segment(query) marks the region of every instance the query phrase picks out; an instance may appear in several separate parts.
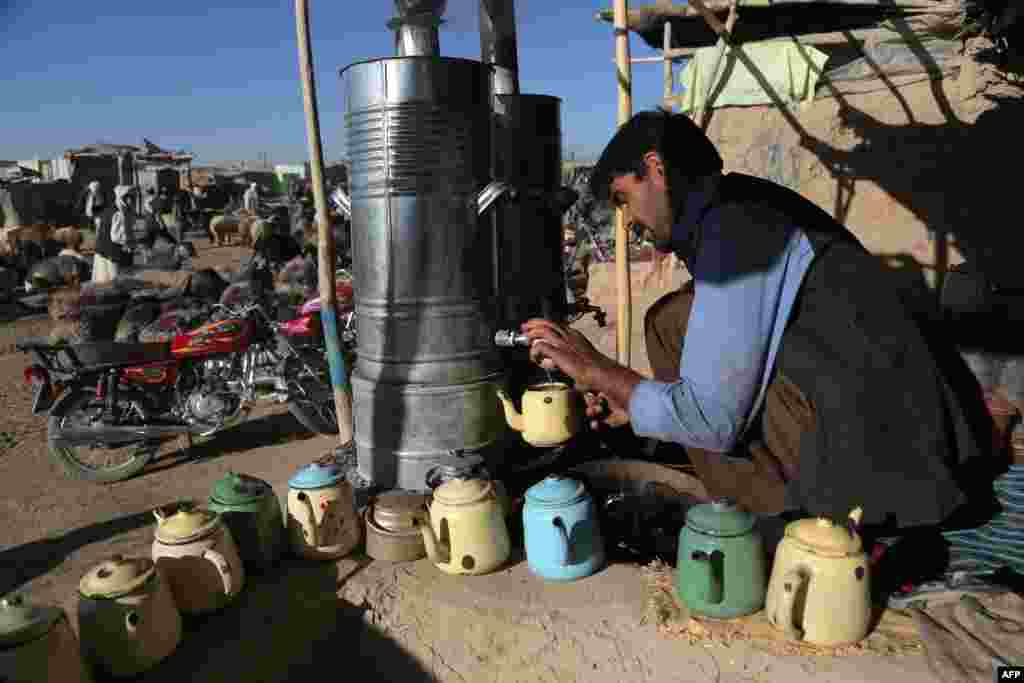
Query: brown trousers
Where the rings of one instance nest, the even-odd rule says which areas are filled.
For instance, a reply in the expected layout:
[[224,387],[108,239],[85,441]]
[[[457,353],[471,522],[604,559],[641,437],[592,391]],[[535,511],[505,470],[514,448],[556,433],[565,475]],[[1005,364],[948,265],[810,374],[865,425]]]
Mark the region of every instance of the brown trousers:
[[[768,386],[764,400],[761,427],[752,440],[743,443],[739,453],[719,453],[688,447],[686,451],[697,475],[713,497],[731,498],[752,512],[767,515],[779,514],[787,509],[785,489],[786,483],[797,477],[801,436],[815,429],[815,416],[813,407],[798,387],[777,370]],[[649,360],[656,380],[666,382],[679,381],[680,359],[695,292],[692,279],[679,290],[665,295],[655,302],[645,315],[645,339]]]

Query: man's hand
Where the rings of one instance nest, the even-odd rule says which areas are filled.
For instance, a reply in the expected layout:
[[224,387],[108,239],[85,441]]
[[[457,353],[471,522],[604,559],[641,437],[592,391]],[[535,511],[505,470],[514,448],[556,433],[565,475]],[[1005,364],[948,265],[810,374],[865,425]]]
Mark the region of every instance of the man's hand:
[[530,353],[531,360],[550,370],[556,368],[574,380],[578,388],[583,389],[592,386],[596,373],[609,364],[610,360],[598,351],[594,347],[580,332],[544,319],[531,319],[522,325],[521,329],[531,342]]
[[[644,380],[643,376],[603,355],[579,331],[542,319],[532,319],[523,324],[521,329],[531,342],[530,359],[547,369],[558,369],[573,380],[577,389],[584,393],[591,392],[597,395],[592,401],[588,399],[588,417],[611,426],[618,426],[629,421],[628,408],[634,388]],[[609,415],[603,415],[599,403],[590,407],[591,402],[599,402],[603,396],[607,401]]]

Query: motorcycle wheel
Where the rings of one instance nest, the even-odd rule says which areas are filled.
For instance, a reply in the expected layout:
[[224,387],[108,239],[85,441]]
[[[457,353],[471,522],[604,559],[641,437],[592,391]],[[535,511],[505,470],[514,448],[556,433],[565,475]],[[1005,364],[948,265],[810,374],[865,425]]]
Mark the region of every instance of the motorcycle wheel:
[[[298,422],[311,431],[318,434],[338,434],[338,426],[328,363],[322,352],[313,350],[301,350],[299,358],[290,359],[286,378],[299,385],[308,398],[294,398],[288,402],[288,409]],[[315,373],[310,373],[306,366]]]
[[73,389],[52,409],[48,419],[48,442],[50,454],[68,476],[74,479],[102,483],[112,483],[133,477],[145,468],[156,455],[161,445],[160,440],[149,441],[120,448],[56,446],[54,439],[64,426],[77,420],[89,419],[89,414],[102,409],[102,402],[96,400],[95,391],[80,388]]

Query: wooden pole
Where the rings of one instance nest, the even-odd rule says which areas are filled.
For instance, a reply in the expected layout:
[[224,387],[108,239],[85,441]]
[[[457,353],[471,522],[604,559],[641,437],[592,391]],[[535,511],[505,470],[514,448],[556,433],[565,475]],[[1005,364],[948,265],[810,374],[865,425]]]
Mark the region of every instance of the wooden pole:
[[306,118],[307,134],[313,190],[318,222],[318,280],[321,305],[321,315],[326,344],[338,424],[341,447],[349,447],[353,441],[353,419],[351,390],[341,348],[337,316],[337,300],[335,284],[335,251],[334,236],[329,222],[327,202],[323,180],[323,158],[320,135],[312,54],[309,37],[308,0],[296,0],[296,19],[300,69]]
[[[716,53],[705,93],[703,113],[700,118],[701,129],[706,132],[709,125],[713,111],[713,96],[715,92],[715,83],[725,54],[728,50],[732,32],[738,17],[737,10],[737,0],[731,0],[728,18],[724,28],[724,32],[719,32],[719,37],[716,46]],[[697,0],[699,10],[701,0]]]
[[[621,208],[616,208],[615,246],[616,252],[616,275],[618,299],[617,304],[617,359],[620,364],[629,367],[631,362],[631,352],[632,310],[629,253],[629,239],[627,222],[625,214]],[[614,0],[614,30],[616,53],[618,93],[618,125],[623,126],[632,115],[632,87],[629,38],[627,23],[627,0]]]
[[672,61],[669,55],[672,45],[672,25],[670,21],[664,22],[663,37],[663,53],[664,57],[663,70],[663,102],[662,107],[671,113],[671,98],[674,90]]

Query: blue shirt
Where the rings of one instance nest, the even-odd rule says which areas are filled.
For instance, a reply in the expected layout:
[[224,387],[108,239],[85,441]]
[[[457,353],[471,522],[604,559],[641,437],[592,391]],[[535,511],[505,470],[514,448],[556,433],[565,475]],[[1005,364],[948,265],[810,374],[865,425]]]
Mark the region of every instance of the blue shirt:
[[785,327],[814,254],[809,240],[799,226],[780,224],[777,214],[764,214],[764,209],[716,203],[717,176],[689,194],[673,229],[673,245],[695,244],[692,257],[683,256],[694,279],[695,293],[681,358],[679,382],[643,381],[637,385],[630,400],[629,413],[635,434],[719,453],[730,452],[752,423],[763,401]]

